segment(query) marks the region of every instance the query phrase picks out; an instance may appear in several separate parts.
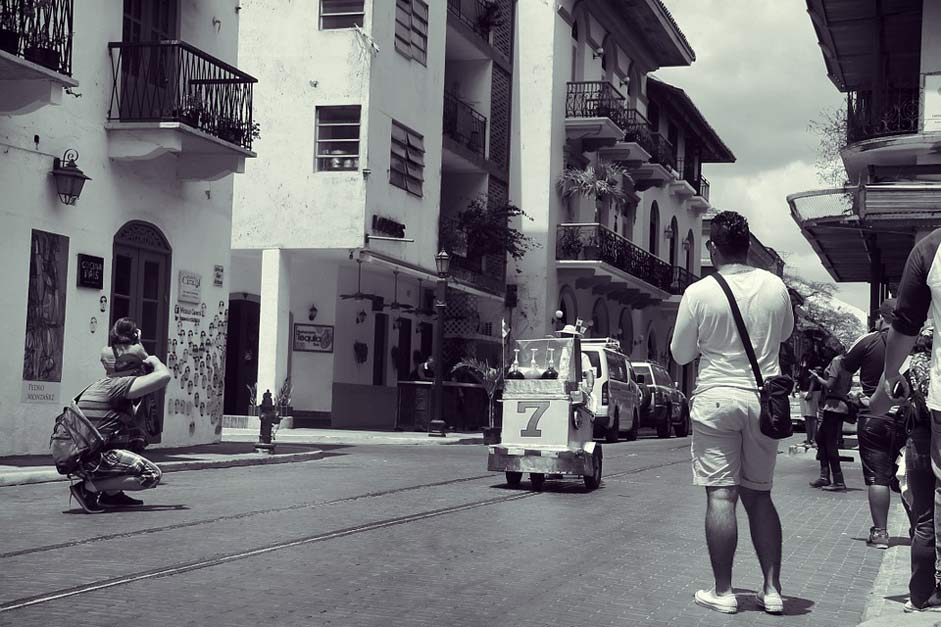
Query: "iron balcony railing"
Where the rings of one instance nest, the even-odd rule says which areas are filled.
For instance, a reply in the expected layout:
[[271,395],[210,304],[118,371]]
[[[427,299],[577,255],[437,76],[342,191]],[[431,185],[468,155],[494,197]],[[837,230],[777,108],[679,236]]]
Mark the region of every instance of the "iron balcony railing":
[[73,0],[0,0],[0,50],[20,57],[62,74],[71,76],[72,68]]
[[897,88],[879,90],[851,92],[847,93],[847,143],[853,143],[874,138],[904,134],[913,134],[919,131],[919,89],[908,89]]
[[487,118],[449,92],[445,90],[444,99],[443,132],[447,136],[466,147],[473,152],[484,158],[486,157],[486,146]]
[[603,81],[584,81],[567,83],[566,108],[566,118],[605,117],[610,119],[622,130],[626,130],[628,109],[626,107],[626,99],[611,83]]
[[674,167],[675,161],[675,150],[671,142],[654,130],[645,116],[635,109],[626,109],[623,115],[624,119],[625,141],[636,143],[651,155],[651,162],[670,167]]
[[673,281],[673,267],[664,261],[611,230],[597,223],[581,223],[577,224],[561,224],[557,227],[556,260],[592,260],[601,261],[630,274],[666,292],[671,292]]
[[249,149],[258,134],[258,126],[253,122],[252,111],[253,86],[257,79],[183,41],[168,40],[157,42],[113,42],[109,44],[113,70],[113,87],[108,119],[124,122],[180,122],[208,133],[233,144]]
[[674,266],[673,269],[673,279],[669,291],[675,295],[682,295],[687,287],[698,280],[698,277],[682,267]]
[[707,200],[709,199],[709,182],[702,174],[700,169],[701,165],[698,168],[695,160],[690,160],[680,157],[677,161],[676,170],[686,182],[687,182],[694,188],[696,195],[700,196]]
[[489,38],[490,30],[481,19],[486,13],[487,9],[483,6],[482,0],[448,0],[448,11],[456,17],[461,22],[471,29],[485,41],[489,43]]
[[481,254],[474,246],[463,229],[461,229],[457,218],[441,215],[439,219],[439,247],[448,251],[451,256],[450,272],[455,277],[471,285],[492,293],[501,294],[505,293],[506,277],[506,256],[492,253]]

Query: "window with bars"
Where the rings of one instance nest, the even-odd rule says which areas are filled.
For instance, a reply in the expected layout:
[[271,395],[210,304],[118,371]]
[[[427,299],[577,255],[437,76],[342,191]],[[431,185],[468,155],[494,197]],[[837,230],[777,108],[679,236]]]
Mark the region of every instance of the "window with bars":
[[391,155],[390,168],[390,183],[395,186],[417,196],[422,196],[424,160],[424,152],[423,137],[417,133],[398,123],[393,120],[392,127]]
[[351,28],[355,26],[363,26],[365,0],[320,0],[320,30]]
[[428,25],[428,5],[422,0],[396,0],[395,48],[403,55],[425,65],[427,57]]
[[360,106],[336,106],[316,107],[316,170],[321,171],[350,171],[359,169],[360,115]]

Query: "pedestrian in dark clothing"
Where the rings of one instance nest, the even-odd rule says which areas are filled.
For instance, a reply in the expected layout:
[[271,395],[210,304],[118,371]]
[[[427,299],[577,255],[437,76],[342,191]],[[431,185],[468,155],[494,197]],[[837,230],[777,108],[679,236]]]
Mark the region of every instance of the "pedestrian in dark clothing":
[[839,458],[839,442],[842,432],[842,425],[851,413],[846,397],[852,383],[852,376],[840,366],[845,355],[841,354],[832,359],[826,371],[826,378],[822,386],[821,420],[816,433],[816,440],[818,447],[817,459],[820,463],[820,477],[810,483],[810,486],[830,491],[840,491],[846,489]]

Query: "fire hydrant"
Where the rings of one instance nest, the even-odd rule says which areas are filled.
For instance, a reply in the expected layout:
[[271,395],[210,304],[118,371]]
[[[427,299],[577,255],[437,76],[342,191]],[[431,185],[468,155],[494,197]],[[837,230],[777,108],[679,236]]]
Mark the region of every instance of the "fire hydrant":
[[256,452],[261,452],[270,454],[274,452],[275,445],[272,441],[272,425],[280,423],[280,416],[272,401],[270,390],[266,390],[263,396],[262,402],[259,408],[260,429],[259,440],[255,447]]

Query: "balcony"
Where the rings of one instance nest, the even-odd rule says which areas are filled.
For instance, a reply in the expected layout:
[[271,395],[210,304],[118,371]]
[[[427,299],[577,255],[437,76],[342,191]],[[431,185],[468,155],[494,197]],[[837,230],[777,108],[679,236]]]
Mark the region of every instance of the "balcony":
[[688,271],[684,268],[676,266],[673,269],[673,279],[669,290],[672,295],[682,295],[691,284],[699,280],[697,276]]
[[458,281],[492,294],[502,295],[505,291],[506,279],[506,255],[485,253],[481,255],[469,245],[467,235],[459,226],[457,218],[446,216],[439,216],[439,245],[448,251],[451,256],[450,273]]
[[259,130],[252,117],[252,93],[256,79],[184,42],[175,40],[156,42],[113,42],[109,44],[113,73],[112,97],[108,113],[109,157],[118,160],[148,160],[171,154],[177,157],[178,176],[183,179],[213,180],[234,172],[244,172],[244,158],[256,156],[251,149]]
[[[446,90],[444,96],[443,123],[443,132],[445,137],[453,141],[457,146],[457,152],[464,153],[465,157],[472,156],[482,160],[486,159],[487,118]],[[450,149],[455,150],[453,144]]]
[[651,126],[647,119],[638,111],[631,109],[625,113],[625,134],[624,141],[636,144],[642,148],[649,156],[649,160],[631,173],[635,180],[635,189],[642,191],[654,186],[659,186],[672,180],[674,176],[670,170],[675,166],[675,150],[670,142],[658,132],[653,131]]
[[0,114],[23,114],[32,112],[44,106],[60,104],[63,90],[78,86],[79,82],[71,78],[72,60],[73,0],[47,0],[43,2],[28,0],[0,0]]
[[447,6],[449,14],[463,24],[485,42],[489,44],[490,38],[490,31],[482,17],[487,11],[480,0],[448,0]]
[[901,89],[897,88],[871,91],[847,92],[847,143],[851,144],[871,139],[919,133],[919,101],[920,95],[918,89]]
[[625,97],[610,83],[602,81],[590,81],[586,82],[568,82],[565,105],[566,131],[570,137],[593,142],[599,145],[610,145],[623,139],[627,124],[627,110]]
[[561,224],[557,227],[556,258],[561,267],[585,275],[581,277],[582,286],[591,285],[596,294],[604,293],[610,298],[640,307],[665,300],[674,290],[674,267],[607,228],[597,223],[581,223],[577,224]]

